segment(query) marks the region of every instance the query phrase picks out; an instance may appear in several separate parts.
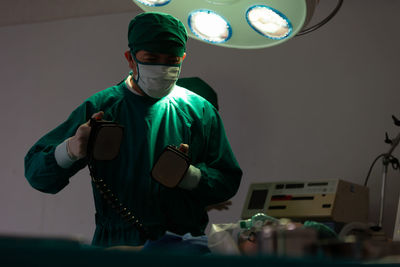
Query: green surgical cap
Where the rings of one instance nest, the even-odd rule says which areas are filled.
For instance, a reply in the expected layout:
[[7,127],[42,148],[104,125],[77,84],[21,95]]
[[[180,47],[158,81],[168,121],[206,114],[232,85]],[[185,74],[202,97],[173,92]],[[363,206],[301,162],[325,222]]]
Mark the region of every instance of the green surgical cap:
[[131,50],[135,53],[140,50],[144,50],[156,53],[163,53],[178,56],[183,56],[186,48],[187,32],[182,22],[170,15],[158,12],[147,12],[138,15],[130,22],[128,32],[128,44]]

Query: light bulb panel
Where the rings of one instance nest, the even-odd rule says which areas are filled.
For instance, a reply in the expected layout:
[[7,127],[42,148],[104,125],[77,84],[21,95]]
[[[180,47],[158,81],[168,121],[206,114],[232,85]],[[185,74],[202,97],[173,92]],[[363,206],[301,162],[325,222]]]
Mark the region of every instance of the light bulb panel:
[[[198,40],[217,45],[227,47],[249,49],[262,48],[277,45],[288,40],[297,34],[303,27],[307,14],[307,0],[242,0],[238,1],[228,0],[171,0],[161,6],[151,6],[141,3],[145,0],[134,0],[132,1],[145,11],[149,11],[162,12],[170,14],[182,21],[187,29],[189,36]],[[267,36],[255,27],[248,23],[248,13],[251,8],[257,6],[265,6],[274,11],[287,21],[287,33],[279,36]],[[228,36],[222,41],[210,41],[203,35],[196,32],[191,23],[190,16],[198,10],[206,10],[218,15],[225,20],[228,28]]]
[[289,37],[292,31],[292,27],[291,23],[286,16],[279,11],[268,6],[262,5],[256,5],[249,8],[246,13],[246,18],[249,25],[257,32],[263,36],[275,40],[280,40]]
[[153,7],[160,7],[168,4],[172,1],[170,0],[136,0],[137,2],[142,4],[146,6]]
[[232,33],[232,29],[228,21],[221,16],[210,10],[195,10],[189,14],[188,21],[188,25],[191,32],[197,37],[204,41],[215,44],[219,44],[223,43],[227,41],[231,38]]

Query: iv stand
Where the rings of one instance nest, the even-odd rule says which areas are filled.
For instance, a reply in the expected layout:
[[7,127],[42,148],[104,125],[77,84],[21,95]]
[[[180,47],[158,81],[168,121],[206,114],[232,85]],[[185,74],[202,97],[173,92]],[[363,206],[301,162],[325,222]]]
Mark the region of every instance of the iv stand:
[[[391,155],[400,142],[400,132],[395,139],[389,139],[389,138],[386,132],[386,138],[385,142],[392,145],[388,152],[384,154],[382,163],[383,163],[382,181],[381,192],[380,202],[379,221],[377,227],[382,230],[383,212],[384,206],[385,188],[388,169],[388,165],[391,163],[396,164],[398,164],[398,160]],[[394,116],[392,116],[392,117],[394,121],[395,125],[400,126],[400,120],[399,120]]]

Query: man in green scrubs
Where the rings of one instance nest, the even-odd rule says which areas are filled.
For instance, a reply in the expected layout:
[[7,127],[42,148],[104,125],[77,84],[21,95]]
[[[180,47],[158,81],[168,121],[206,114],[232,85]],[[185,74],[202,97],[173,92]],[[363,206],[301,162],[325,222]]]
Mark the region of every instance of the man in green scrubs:
[[[236,193],[240,183],[242,172],[233,154],[224,131],[223,125],[218,113],[212,105],[203,98],[175,84],[179,76],[182,62],[186,55],[187,33],[183,23],[168,14],[150,12],[138,15],[130,23],[128,32],[129,50],[124,53],[132,73],[122,82],[95,94],[74,110],[66,121],[40,139],[29,151],[25,158],[25,175],[31,185],[38,190],[47,193],[57,193],[69,183],[69,178],[88,164],[86,149],[91,128],[88,121],[92,118],[114,121],[124,126],[124,134],[119,154],[114,160],[95,165],[97,172],[110,188],[113,194],[137,216],[155,238],[161,237],[166,231],[179,235],[202,236],[208,221],[206,207],[229,199]],[[146,241],[136,228],[129,226],[102,196],[94,185],[93,189],[96,211],[96,228],[93,240],[94,245],[103,246],[126,245],[140,246]],[[167,188],[151,178],[150,172],[156,160],[167,145],[180,146],[180,150],[185,150],[191,158],[191,165],[177,188]]]

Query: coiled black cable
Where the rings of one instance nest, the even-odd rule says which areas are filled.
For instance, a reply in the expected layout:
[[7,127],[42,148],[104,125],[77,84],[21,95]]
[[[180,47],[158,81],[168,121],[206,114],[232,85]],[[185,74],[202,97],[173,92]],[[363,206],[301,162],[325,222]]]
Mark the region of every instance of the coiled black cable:
[[336,6],[332,12],[324,19],[318,23],[314,25],[299,32],[296,36],[301,36],[307,34],[316,30],[321,27],[328,22],[337,14],[340,9],[342,5],[344,0],[338,0],[338,2]]

